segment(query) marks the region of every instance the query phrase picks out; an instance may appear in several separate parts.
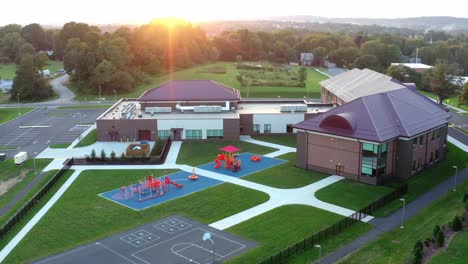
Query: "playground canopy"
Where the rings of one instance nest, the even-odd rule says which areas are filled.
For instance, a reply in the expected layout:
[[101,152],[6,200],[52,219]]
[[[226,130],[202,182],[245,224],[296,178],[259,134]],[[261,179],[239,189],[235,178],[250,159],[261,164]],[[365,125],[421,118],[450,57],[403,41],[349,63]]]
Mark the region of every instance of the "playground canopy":
[[239,152],[240,150],[240,149],[231,145],[227,145],[229,146],[226,146],[222,148],[218,149],[220,150],[228,153]]

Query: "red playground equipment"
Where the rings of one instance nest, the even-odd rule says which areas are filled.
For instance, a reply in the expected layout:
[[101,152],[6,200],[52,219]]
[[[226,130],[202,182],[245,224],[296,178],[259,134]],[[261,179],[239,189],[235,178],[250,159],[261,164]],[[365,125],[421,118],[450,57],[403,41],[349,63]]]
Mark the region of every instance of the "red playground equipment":
[[139,202],[155,198],[164,195],[164,193],[170,191],[171,184],[177,188],[182,188],[183,185],[172,181],[168,176],[164,176],[159,178],[154,178],[151,174],[147,179],[143,179],[136,183],[135,188],[134,185],[125,186],[121,187],[121,197],[126,200],[133,199],[134,193],[138,193],[138,200]]
[[262,157],[259,155],[252,155],[250,158],[250,160],[254,162],[258,162],[261,161]]
[[215,164],[214,169],[218,169],[222,166],[222,162],[224,162],[225,168],[234,172],[240,171],[241,167],[241,163],[240,159],[237,158],[237,154],[234,154],[234,152],[238,152],[241,150],[240,149],[230,145],[226,146],[226,147],[219,149],[225,153],[218,154],[216,159],[214,160]]

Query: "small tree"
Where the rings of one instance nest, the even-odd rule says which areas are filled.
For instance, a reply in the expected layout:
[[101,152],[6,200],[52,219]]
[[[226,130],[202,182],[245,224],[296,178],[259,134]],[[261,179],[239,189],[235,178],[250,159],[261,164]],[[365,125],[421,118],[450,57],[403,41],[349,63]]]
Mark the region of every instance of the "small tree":
[[124,152],[123,151],[120,157],[122,160],[127,158],[126,157],[126,156]]
[[453,220],[451,224],[451,226],[452,230],[456,232],[461,230],[462,228],[462,223],[460,217],[457,215],[456,215]]
[[444,241],[445,239],[443,231],[441,229],[440,233],[439,231],[436,237],[436,242],[439,247],[445,246],[444,245]]
[[92,149],[90,156],[91,159],[95,159],[96,157],[96,153],[95,149]]
[[462,90],[458,98],[459,105],[468,105],[468,83],[467,81],[464,85]]
[[448,65],[444,64],[438,64],[431,70],[430,83],[430,90],[438,96],[438,103],[442,104],[444,100],[452,96],[456,93],[457,88],[457,84],[459,80],[456,76],[458,73],[457,69]]
[[436,238],[438,234],[441,230],[440,225],[436,225],[433,230],[433,237]]
[[100,158],[103,160],[107,159],[106,158],[106,151],[105,153],[104,149],[101,150]]
[[116,154],[113,150],[110,155],[111,159],[114,160],[116,159]]
[[418,249],[414,251],[414,259],[413,263],[416,264],[420,264],[422,261],[422,249],[420,248],[416,248]]

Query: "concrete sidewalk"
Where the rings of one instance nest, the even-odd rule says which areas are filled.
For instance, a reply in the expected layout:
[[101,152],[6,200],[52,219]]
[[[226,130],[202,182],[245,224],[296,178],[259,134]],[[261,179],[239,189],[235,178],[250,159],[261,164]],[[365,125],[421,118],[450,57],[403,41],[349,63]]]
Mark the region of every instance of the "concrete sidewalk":
[[276,157],[292,152],[296,152],[296,148],[294,148],[277,144],[264,141],[258,140],[251,138],[251,136],[247,136],[243,135],[244,136],[240,136],[240,140],[254,144],[260,145],[272,148],[279,149],[276,151],[265,155],[263,156],[275,158]]

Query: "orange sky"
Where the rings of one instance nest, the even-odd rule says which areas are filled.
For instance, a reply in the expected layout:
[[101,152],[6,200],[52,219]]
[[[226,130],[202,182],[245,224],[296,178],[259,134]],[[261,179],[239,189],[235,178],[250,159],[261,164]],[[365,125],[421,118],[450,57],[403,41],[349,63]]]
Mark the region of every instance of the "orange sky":
[[204,0],[92,0],[67,1],[63,0],[49,0],[45,1],[29,0],[1,1],[0,25],[11,23],[25,24],[35,22],[42,24],[62,24],[69,21],[78,21],[92,24],[121,23],[146,23],[156,17],[181,17],[192,21],[215,20],[252,19],[273,16],[306,15],[332,17],[405,17],[443,15],[451,16],[468,17],[467,9],[468,1],[458,0],[446,0],[442,1],[426,0],[394,0],[390,1],[368,0],[336,0],[328,1],[306,0]]

